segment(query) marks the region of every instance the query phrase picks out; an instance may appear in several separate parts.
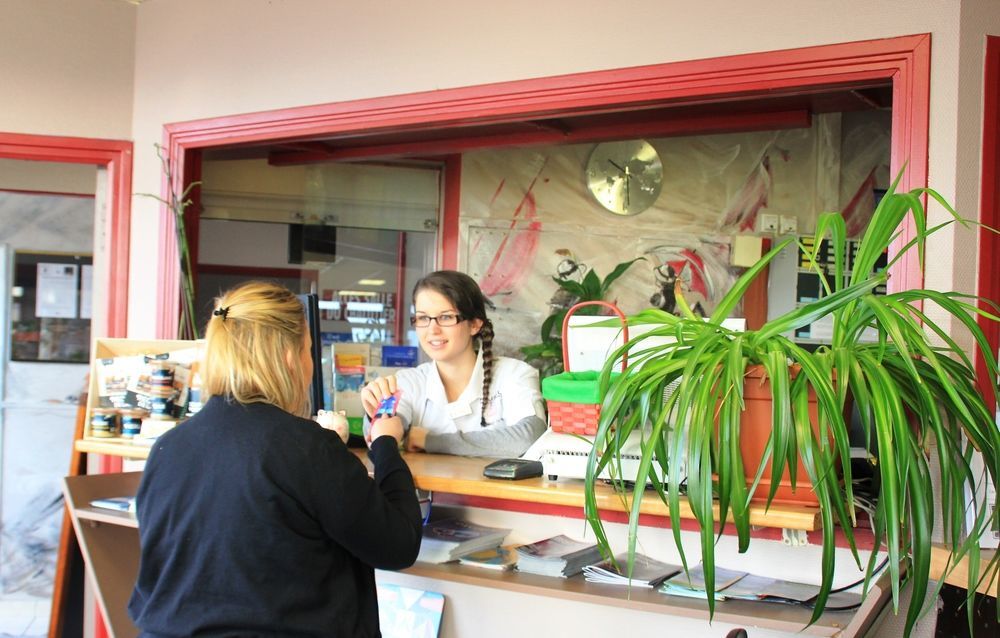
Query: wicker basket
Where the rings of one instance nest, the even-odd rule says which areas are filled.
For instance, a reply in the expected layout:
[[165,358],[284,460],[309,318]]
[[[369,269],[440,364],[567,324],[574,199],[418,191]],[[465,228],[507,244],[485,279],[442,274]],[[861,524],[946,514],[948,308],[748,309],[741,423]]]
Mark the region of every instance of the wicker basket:
[[[617,306],[604,301],[589,301],[576,304],[567,311],[562,328],[564,372],[542,380],[542,392],[547,404],[550,428],[556,432],[586,435],[596,435],[600,416],[599,372],[595,371],[570,372],[568,345],[568,331],[570,318],[577,309],[591,305],[600,305],[612,310],[619,318],[623,324],[622,332],[625,343],[629,339],[627,322],[625,316]],[[627,364],[626,356],[622,356],[622,370]]]

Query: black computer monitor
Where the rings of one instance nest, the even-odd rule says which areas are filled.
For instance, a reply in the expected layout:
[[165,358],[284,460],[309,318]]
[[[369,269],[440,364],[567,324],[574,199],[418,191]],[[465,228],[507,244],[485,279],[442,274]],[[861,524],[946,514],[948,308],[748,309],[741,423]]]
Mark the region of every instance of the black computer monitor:
[[310,332],[312,340],[313,379],[310,390],[311,406],[311,414],[315,415],[317,411],[324,408],[324,391],[322,365],[322,349],[318,298],[318,294],[301,294],[297,296],[303,304],[306,316],[307,328]]

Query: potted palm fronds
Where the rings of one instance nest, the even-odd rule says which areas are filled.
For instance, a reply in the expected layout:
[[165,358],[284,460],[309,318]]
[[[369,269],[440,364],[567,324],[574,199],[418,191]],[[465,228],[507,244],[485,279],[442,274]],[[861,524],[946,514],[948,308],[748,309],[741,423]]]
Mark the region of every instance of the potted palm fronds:
[[[966,487],[974,494],[983,477],[974,476],[969,461],[973,448],[980,453],[995,487],[1000,476],[1000,432],[977,384],[974,362],[954,337],[925,311],[933,307],[970,332],[989,369],[989,392],[998,395],[996,358],[975,320],[977,315],[1000,319],[976,307],[976,299],[964,294],[920,289],[877,295],[873,291],[886,282],[888,269],[876,271],[876,263],[909,215],[916,234],[888,264],[917,249],[922,264],[926,237],[952,222],[965,223],[939,194],[927,188],[897,194],[895,182],[878,206],[859,246],[849,275],[843,260],[847,240],[844,219],[833,213],[820,216],[812,245],[801,246],[825,287],[823,296],[751,331],[735,332],[722,326],[751,283],[793,239],[782,241],[743,274],[708,319],[696,317],[677,294],[678,315],[648,309],[629,319],[630,326],[646,324],[647,329],[608,357],[614,363],[627,349],[630,366],[612,380],[610,362],[603,371],[601,419],[588,465],[586,515],[603,550],[611,554],[592,488],[603,470],[621,477],[616,450],[634,432],[641,433],[643,455],[636,474],[621,478],[633,483],[628,554],[634,556],[641,496],[648,482],[669,508],[674,540],[686,567],[680,532],[681,483],[699,528],[710,612],[714,612],[714,550],[717,532],[734,525],[741,553],[750,547],[749,506],[756,492],[769,506],[778,489],[777,480],[759,492],[765,467],[773,478],[788,474],[794,488],[810,490],[819,506],[822,524],[822,581],[812,620],[821,615],[833,585],[836,526],[841,528],[860,570],[863,566],[853,532],[856,521],[847,420],[853,402],[866,432],[881,487],[873,517],[875,548],[864,567],[866,589],[884,551],[890,573],[894,607],[898,611],[900,585],[911,581],[914,601],[924,601],[928,585],[934,519],[941,520],[953,561],[970,556],[970,600],[979,576],[979,540],[995,522],[982,502],[974,502],[975,520],[966,530]],[[770,398],[769,433],[760,462],[745,463],[740,447],[748,384],[760,384],[766,378]],[[809,352],[786,335],[821,318],[833,322],[831,343]],[[928,228],[922,197],[938,201],[951,215],[947,222]],[[836,257],[832,272],[820,271],[815,255],[825,239]],[[941,474],[940,508],[936,508],[928,455],[936,455]],[[921,611],[919,602],[910,606],[906,620],[907,636]]]

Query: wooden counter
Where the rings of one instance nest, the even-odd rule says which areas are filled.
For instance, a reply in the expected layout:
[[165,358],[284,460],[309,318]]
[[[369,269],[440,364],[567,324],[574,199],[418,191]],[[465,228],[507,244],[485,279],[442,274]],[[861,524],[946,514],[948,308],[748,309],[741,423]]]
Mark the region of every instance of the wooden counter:
[[[483,476],[483,469],[492,459],[473,458],[419,453],[404,453],[404,457],[410,468],[418,488],[431,491],[466,496],[527,502],[545,505],[584,508],[584,482],[579,479],[566,479],[552,480],[544,477],[515,481],[488,479]],[[819,508],[773,504],[768,510],[761,505],[751,505],[751,524],[755,526],[810,531],[820,529]],[[121,440],[81,439],[76,442],[76,449],[81,452],[145,459],[149,453],[148,447]],[[618,494],[608,485],[597,485],[596,494],[599,509],[627,513],[630,507],[625,495]],[[666,517],[669,512],[667,507],[655,494],[644,498],[639,510],[642,514]],[[682,518],[694,518],[686,500],[682,498]],[[364,449],[354,449],[355,454],[372,470]]]
[[[93,498],[134,493],[142,473],[134,472],[123,474],[97,475],[66,478],[65,489],[77,534],[81,538],[88,567],[96,584],[100,604],[115,637],[134,636],[137,632],[123,611],[138,567],[138,529],[133,515],[96,509],[88,505]],[[456,564],[417,564],[399,573],[401,578],[427,579],[425,588],[447,583],[481,588],[489,592],[501,591],[537,598],[542,605],[547,598],[602,607],[609,613],[627,613],[631,610],[695,620],[709,620],[705,601],[666,596],[658,592],[589,583],[580,575],[568,579],[552,578],[516,572],[497,572]],[[584,484],[582,480],[540,478],[517,481],[491,480],[482,476],[483,467],[491,460],[413,453],[404,455],[420,488],[442,493],[583,509]],[[886,584],[880,580],[858,610],[827,612],[816,624],[806,627],[811,611],[802,607],[741,601],[719,602],[714,620],[791,634],[845,637],[863,636],[890,595]],[[760,507],[753,513],[758,524],[816,529],[818,513],[807,508],[772,507],[767,513]],[[149,448],[122,441],[82,439],[76,442],[77,451],[142,459],[148,457]],[[627,511],[626,504],[604,483],[597,488],[600,507],[613,511]],[[666,507],[653,495],[643,502],[642,512],[655,516],[667,516]],[[364,449],[353,451],[371,469]],[[450,595],[455,596],[476,595],[465,588]],[[381,572],[380,578],[396,578],[392,572]]]

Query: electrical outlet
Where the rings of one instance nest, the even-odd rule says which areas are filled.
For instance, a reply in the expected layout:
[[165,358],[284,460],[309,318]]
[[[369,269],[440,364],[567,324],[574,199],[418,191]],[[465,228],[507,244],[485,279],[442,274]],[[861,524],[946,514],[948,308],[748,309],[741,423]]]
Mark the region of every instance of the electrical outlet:
[[777,233],[779,229],[779,216],[775,214],[761,214],[759,218],[759,232],[764,233]]
[[781,215],[779,222],[779,234],[784,235],[788,235],[797,234],[797,217],[793,216],[787,216]]

